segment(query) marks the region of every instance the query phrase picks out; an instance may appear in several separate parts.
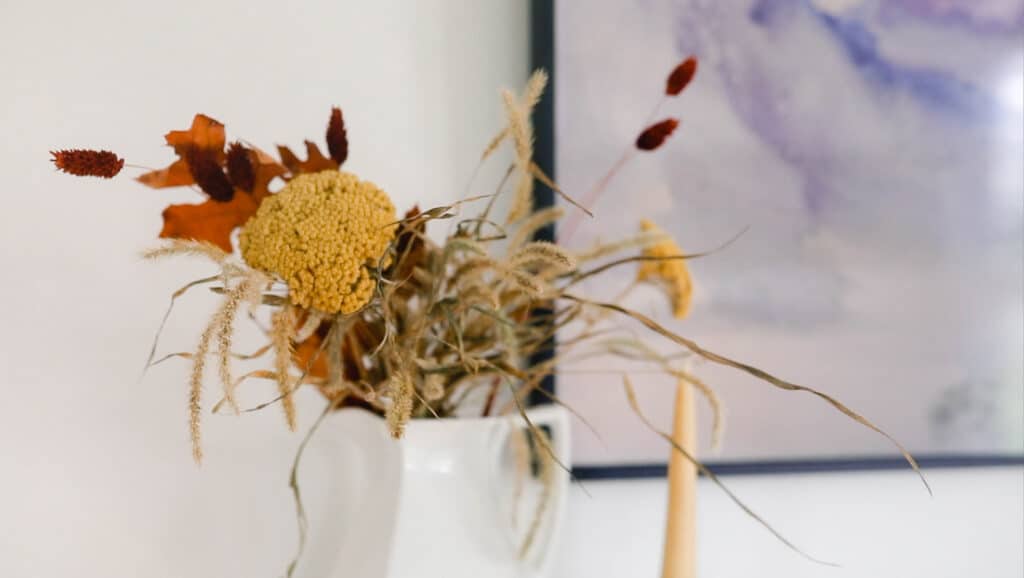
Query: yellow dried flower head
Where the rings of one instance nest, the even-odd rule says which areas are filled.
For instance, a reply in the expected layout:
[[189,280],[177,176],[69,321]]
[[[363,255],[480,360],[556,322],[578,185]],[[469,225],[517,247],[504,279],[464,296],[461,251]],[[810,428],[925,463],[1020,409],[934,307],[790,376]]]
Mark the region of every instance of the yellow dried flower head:
[[243,258],[252,267],[276,274],[288,284],[291,303],[304,308],[312,308],[327,313],[353,313],[371,300],[376,285],[366,266],[377,266],[395,233],[395,209],[387,194],[372,183],[360,180],[353,174],[332,170],[298,175],[277,194],[267,197],[261,204],[255,216],[247,222],[240,235],[240,246]]
[[[638,269],[637,281],[652,281],[661,284],[665,289],[672,304],[674,317],[681,319],[687,315],[690,307],[692,295],[692,281],[684,259],[664,259],[660,260],[643,261]],[[644,249],[643,255],[649,257],[670,257],[684,254],[675,241],[668,236],[665,240]],[[641,222],[641,228],[642,232],[658,233],[663,232],[651,221],[644,218]]]

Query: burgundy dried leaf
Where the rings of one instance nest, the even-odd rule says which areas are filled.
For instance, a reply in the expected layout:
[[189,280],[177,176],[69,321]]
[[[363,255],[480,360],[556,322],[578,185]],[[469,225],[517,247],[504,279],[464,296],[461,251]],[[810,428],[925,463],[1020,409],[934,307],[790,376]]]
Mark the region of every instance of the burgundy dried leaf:
[[697,72],[698,62],[696,58],[691,56],[678,65],[671,73],[667,79],[666,90],[666,94],[670,96],[675,96],[681,93],[692,80]]
[[226,202],[231,201],[234,195],[234,188],[218,162],[218,154],[223,152],[209,149],[192,148],[186,155],[186,160],[192,177],[196,184],[212,199],[219,202]]
[[332,159],[340,165],[344,163],[348,155],[348,140],[341,109],[337,107],[333,107],[326,135],[326,140],[329,153]]
[[93,150],[74,149],[68,150],[51,151],[52,161],[58,169],[66,173],[78,176],[93,176],[111,179],[120,172],[124,165],[124,159],[119,158],[114,152],[103,150]]
[[234,187],[249,193],[252,192],[255,186],[254,152],[247,148],[239,142],[234,142],[229,147],[227,154],[226,164],[228,180]]
[[642,132],[636,141],[636,147],[641,150],[650,151],[659,148],[678,126],[679,121],[673,118],[669,118],[650,126]]

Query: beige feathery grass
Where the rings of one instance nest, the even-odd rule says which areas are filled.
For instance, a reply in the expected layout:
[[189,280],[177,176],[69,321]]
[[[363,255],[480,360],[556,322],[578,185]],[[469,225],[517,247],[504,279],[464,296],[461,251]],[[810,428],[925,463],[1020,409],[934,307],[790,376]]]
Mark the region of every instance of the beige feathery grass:
[[221,308],[217,316],[218,324],[215,330],[215,335],[217,343],[218,372],[227,402],[236,414],[240,412],[235,393],[235,382],[232,376],[231,366],[232,348],[234,325],[240,306],[258,303],[263,288],[265,277],[258,272],[252,271],[239,282],[234,289],[227,292]]
[[576,266],[575,258],[566,250],[552,243],[545,241],[535,241],[525,245],[516,252],[509,260],[510,266],[518,268],[535,264],[553,269],[559,274],[564,274],[575,270]]
[[413,381],[403,372],[397,372],[388,380],[387,387],[391,400],[386,412],[385,418],[390,432],[393,438],[399,439],[403,436],[405,427],[412,415],[415,394]]
[[162,245],[143,251],[142,258],[149,260],[154,260],[174,256],[198,256],[205,257],[218,264],[222,264],[229,258],[229,254],[210,242],[176,239],[171,239]]
[[292,432],[297,429],[295,403],[292,395],[293,383],[290,372],[290,368],[292,364],[292,341],[295,335],[296,327],[295,309],[290,305],[286,305],[273,314],[271,320],[271,340],[274,353],[274,371],[284,413],[287,425]]
[[532,209],[533,204],[532,197],[534,185],[534,177],[530,168],[532,163],[533,145],[533,127],[526,113],[509,90],[503,90],[502,95],[508,122],[509,131],[513,139],[515,154],[516,182],[510,208],[506,218],[506,223],[513,223],[527,216]]
[[[522,108],[524,114],[528,116],[539,102],[542,97],[548,81],[548,73],[543,69],[537,69],[532,74],[528,81],[523,93],[517,104]],[[485,148],[481,156],[481,161],[484,161],[492,155],[511,133],[509,127],[505,126],[494,136]]]

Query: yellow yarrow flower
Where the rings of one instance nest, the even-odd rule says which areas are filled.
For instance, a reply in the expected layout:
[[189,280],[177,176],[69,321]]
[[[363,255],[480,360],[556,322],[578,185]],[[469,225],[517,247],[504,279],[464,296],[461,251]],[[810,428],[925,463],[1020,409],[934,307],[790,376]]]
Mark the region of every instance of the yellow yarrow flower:
[[[660,259],[658,260],[642,261],[637,274],[637,281],[649,281],[659,283],[666,291],[672,305],[674,317],[681,319],[687,315],[691,304],[692,294],[692,281],[684,259]],[[647,257],[666,257],[679,256],[684,254],[678,245],[670,236],[665,240],[644,249],[643,255]],[[650,220],[642,219],[641,228],[642,232],[661,233],[661,229]]]
[[395,209],[387,194],[372,183],[360,180],[351,173],[330,170],[317,173],[298,175],[277,193],[264,199],[254,217],[247,222],[240,234],[240,246],[243,258],[252,267],[276,274],[288,284],[290,302],[304,308],[313,308],[326,313],[352,313],[367,304],[373,297],[375,282],[367,269],[378,265],[395,233]]

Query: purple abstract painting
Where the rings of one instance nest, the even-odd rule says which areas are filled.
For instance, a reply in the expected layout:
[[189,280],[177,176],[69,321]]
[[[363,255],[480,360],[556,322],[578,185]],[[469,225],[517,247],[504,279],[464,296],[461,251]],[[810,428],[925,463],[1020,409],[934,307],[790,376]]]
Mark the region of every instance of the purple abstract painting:
[[[689,252],[708,251],[749,227],[737,241],[713,255],[689,262],[696,289],[691,315],[668,326],[710,349],[836,396],[921,455],[1022,454],[1024,446],[1024,0],[597,0],[557,3],[555,23],[556,165],[561,186],[573,195],[589,190],[648,121],[668,71],[686,55],[697,55],[701,68],[693,85],[661,110],[682,120],[678,131],[661,151],[636,156],[615,178],[568,244],[579,249],[635,232],[641,219],[653,219]],[[726,431],[720,451],[702,445],[701,458],[718,461],[888,456],[893,446],[810,395],[780,391],[734,371],[704,363],[692,369],[719,393],[726,410]],[[669,449],[630,412],[621,385],[622,363],[609,358],[562,366],[558,379],[559,396],[588,420],[601,438],[577,427],[574,453],[576,465],[664,462]],[[658,424],[670,428],[674,381],[640,372],[633,375],[643,407]],[[664,298],[652,288],[631,293],[626,305],[660,319],[672,317]],[[589,294],[612,299],[636,271],[622,269],[620,283],[586,287]],[[705,406],[700,416],[704,442],[710,418]]]

